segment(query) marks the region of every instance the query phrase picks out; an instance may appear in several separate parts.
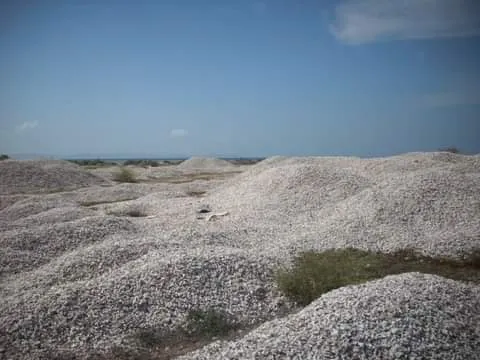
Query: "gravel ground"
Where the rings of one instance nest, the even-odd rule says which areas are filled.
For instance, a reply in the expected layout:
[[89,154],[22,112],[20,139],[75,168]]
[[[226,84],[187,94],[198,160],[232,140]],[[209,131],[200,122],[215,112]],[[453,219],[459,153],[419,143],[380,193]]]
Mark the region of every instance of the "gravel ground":
[[266,323],[248,334],[240,340],[231,342],[215,342],[180,359],[334,359],[478,359],[480,344],[480,287],[470,286],[436,276],[416,273],[407,273],[402,275],[390,276],[358,286],[350,286],[338,289],[324,295],[298,313]]
[[[480,157],[438,153],[413,153],[389,158],[367,159],[331,157],[321,158],[270,158],[250,167],[241,174],[221,182],[196,181],[188,184],[100,184],[72,191],[15,198],[11,196],[28,188],[36,189],[53,175],[45,173],[44,166],[33,164],[26,173],[33,185],[2,183],[2,209],[0,213],[0,359],[46,359],[64,350],[87,356],[90,350],[104,350],[113,345],[129,346],[131,334],[139,328],[152,326],[164,331],[173,330],[182,325],[189,310],[214,306],[225,311],[238,322],[249,324],[273,318],[294,308],[275,288],[272,272],[276,266],[287,264],[299,250],[350,247],[389,251],[413,246],[430,255],[458,256],[480,246]],[[326,295],[307,308],[287,318],[267,323],[238,342],[214,344],[186,358],[326,358],[385,358],[430,358],[453,359],[474,358],[474,351],[480,352],[478,286],[462,284],[433,276],[409,274],[390,277],[365,285],[337,290]],[[68,163],[63,185],[81,184],[84,173]],[[197,210],[207,204],[213,213],[229,213],[209,221],[199,218]],[[406,347],[410,339],[425,339],[422,346]],[[187,195],[191,190],[207,192],[201,197]],[[463,335],[452,338],[451,333],[460,329]],[[302,344],[308,344],[309,353],[303,353]],[[131,217],[133,210],[146,216]],[[55,176],[63,177],[57,166]],[[397,336],[387,336],[393,330]]]

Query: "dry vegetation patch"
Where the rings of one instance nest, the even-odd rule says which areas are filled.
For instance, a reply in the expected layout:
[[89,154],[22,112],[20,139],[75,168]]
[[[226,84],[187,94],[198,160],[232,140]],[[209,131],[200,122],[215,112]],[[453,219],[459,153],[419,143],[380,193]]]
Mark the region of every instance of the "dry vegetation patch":
[[431,257],[421,255],[412,249],[404,249],[390,254],[370,252],[352,248],[347,248],[318,252],[310,251],[299,254],[295,259],[293,267],[278,270],[276,280],[280,289],[290,298],[302,306],[306,306],[326,292],[345,286],[357,284],[391,275],[412,272],[418,272],[438,275],[460,281],[469,281],[480,284],[480,247],[462,260],[443,257]]
[[137,197],[128,197],[124,198],[106,201],[105,200],[91,201],[84,201],[79,203],[81,206],[88,207],[99,205],[108,204],[118,203],[126,201],[135,200],[139,198]]

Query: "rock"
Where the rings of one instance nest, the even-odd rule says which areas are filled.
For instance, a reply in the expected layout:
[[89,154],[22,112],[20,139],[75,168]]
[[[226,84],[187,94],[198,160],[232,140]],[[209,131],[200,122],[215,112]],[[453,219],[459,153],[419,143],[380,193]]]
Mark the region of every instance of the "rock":
[[202,204],[197,211],[197,213],[207,213],[211,212],[211,208],[210,205],[206,204]]

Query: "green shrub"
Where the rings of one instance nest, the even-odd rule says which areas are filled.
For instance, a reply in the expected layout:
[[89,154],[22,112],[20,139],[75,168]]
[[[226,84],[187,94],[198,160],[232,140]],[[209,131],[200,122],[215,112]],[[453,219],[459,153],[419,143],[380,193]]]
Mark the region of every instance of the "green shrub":
[[0,161],[10,159],[10,158],[9,156],[5,154],[1,154],[0,157]]
[[113,180],[118,182],[127,183],[133,183],[137,182],[137,180],[135,175],[133,171],[122,166],[118,172],[114,174]]

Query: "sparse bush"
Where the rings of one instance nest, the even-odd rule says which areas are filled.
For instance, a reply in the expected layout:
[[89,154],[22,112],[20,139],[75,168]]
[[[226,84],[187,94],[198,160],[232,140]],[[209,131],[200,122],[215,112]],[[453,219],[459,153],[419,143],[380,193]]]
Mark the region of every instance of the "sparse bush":
[[237,325],[231,322],[228,318],[226,314],[220,311],[211,308],[207,310],[200,310],[198,309],[190,311],[187,317],[187,331],[190,335],[194,335],[206,338],[210,338],[223,336],[227,336],[231,331],[236,329]]
[[279,269],[276,274],[276,281],[280,290],[293,301],[300,305],[305,306],[325,293],[344,286],[357,284],[389,275],[411,272],[420,272],[438,275],[462,281],[480,282],[480,248],[474,251],[462,261],[448,258],[437,258],[422,256],[412,249],[401,250],[391,254],[385,254],[365,251],[351,248],[337,250],[328,250],[320,253],[311,251],[302,253],[295,258],[291,269]]
[[118,172],[114,174],[113,180],[118,182],[127,183],[136,183],[137,181],[136,177],[133,171],[122,166]]
[[5,154],[1,154],[0,157],[0,161],[5,160],[11,159],[10,158],[9,156]]

